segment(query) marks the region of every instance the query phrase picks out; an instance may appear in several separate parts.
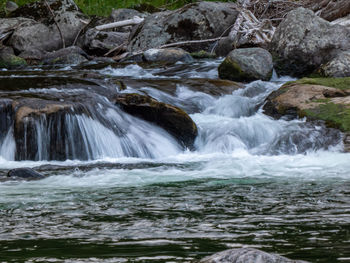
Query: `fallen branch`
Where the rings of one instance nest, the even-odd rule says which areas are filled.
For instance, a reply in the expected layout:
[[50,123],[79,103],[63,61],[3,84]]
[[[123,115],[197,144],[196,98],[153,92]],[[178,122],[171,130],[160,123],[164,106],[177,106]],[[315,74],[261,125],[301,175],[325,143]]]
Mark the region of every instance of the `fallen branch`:
[[219,37],[211,39],[197,40],[185,41],[172,43],[163,45],[157,48],[164,48],[180,46],[192,44],[197,44],[210,42],[214,42],[219,40],[223,37]]
[[53,18],[54,22],[56,25],[60,35],[62,41],[62,45],[64,49],[65,47],[65,41],[61,30],[58,23],[55,18],[55,13],[54,15],[53,11],[47,1],[45,0],[45,3],[47,7]]
[[125,50],[126,50],[126,46],[125,48],[126,43],[125,42],[121,44],[112,49],[111,50],[104,54],[104,56],[107,56],[114,52],[118,51],[119,53],[119,51],[124,49]]
[[104,24],[105,25],[96,26],[95,29],[99,30],[103,30],[108,29],[120,27],[132,25],[136,25],[142,23],[144,20],[144,18],[141,18],[137,16],[136,16],[132,19],[130,19],[116,22],[112,23]]

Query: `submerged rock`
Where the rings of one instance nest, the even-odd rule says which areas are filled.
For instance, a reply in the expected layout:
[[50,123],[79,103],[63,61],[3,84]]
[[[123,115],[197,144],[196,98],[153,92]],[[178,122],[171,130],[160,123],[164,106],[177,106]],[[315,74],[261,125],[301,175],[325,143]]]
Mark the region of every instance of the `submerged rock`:
[[267,253],[263,251],[257,249],[251,248],[240,248],[238,249],[231,249],[220,252],[213,255],[205,258],[200,261],[200,263],[308,263],[305,261],[293,260],[274,254]]
[[170,63],[174,63],[179,61],[184,62],[189,62],[193,61],[193,60],[190,54],[182,49],[178,48],[165,48],[163,49],[150,49],[146,51],[143,53],[143,57],[146,62],[153,62]]
[[148,121],[155,123],[166,130],[182,143],[186,147],[193,148],[193,144],[198,132],[196,124],[193,121],[188,114],[179,108],[165,103],[159,102],[151,97],[134,93],[132,94],[121,94],[116,97],[115,100],[118,105],[129,114],[136,116]]
[[267,51],[261,48],[244,48],[240,49],[236,49],[230,52],[228,56],[225,59],[220,65],[218,69],[219,77],[223,79],[227,79],[235,81],[249,81],[261,79],[264,80],[269,80],[272,75],[273,66],[271,54]]
[[270,48],[271,52],[274,57],[275,68],[278,74],[285,75],[304,76],[314,71],[321,65],[328,62],[339,54],[343,50],[350,50],[350,29],[340,25],[334,25],[316,15],[310,10],[302,8],[297,8],[289,13],[286,18],[281,22],[276,31],[270,44]]
[[[221,36],[227,28],[233,24],[237,18],[238,12],[234,3],[206,2],[205,1],[187,5],[179,9],[172,11],[167,11],[155,13],[145,18],[145,21],[139,25],[132,36],[128,49],[132,51],[146,50],[152,48],[156,48],[167,43],[199,39],[208,39]],[[196,45],[187,46],[188,51],[192,51],[206,50],[211,43],[207,42],[200,45]]]
[[16,179],[33,180],[39,180],[45,178],[45,176],[37,172],[30,168],[15,168],[17,169],[13,169],[8,172],[7,177],[9,177],[12,179]]

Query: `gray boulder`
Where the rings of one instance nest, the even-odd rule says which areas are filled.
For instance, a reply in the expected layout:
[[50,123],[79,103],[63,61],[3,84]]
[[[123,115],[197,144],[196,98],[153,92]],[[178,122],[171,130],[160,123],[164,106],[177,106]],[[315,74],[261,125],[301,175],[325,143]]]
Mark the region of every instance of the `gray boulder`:
[[178,48],[166,48],[164,49],[150,49],[146,51],[143,53],[143,57],[146,62],[155,62],[170,63],[174,63],[180,61],[184,62],[188,62],[193,61],[192,57],[189,53],[182,49]]
[[219,77],[223,79],[227,79],[235,81],[249,81],[261,79],[262,80],[269,80],[272,75],[273,65],[272,58],[271,54],[267,51],[261,48],[245,48],[241,49],[236,49],[230,52],[223,62],[220,65],[218,69]]
[[289,259],[275,254],[270,254],[260,250],[252,248],[240,248],[238,249],[231,249],[220,252],[213,255],[205,258],[200,261],[200,263],[307,263],[306,261],[294,260]]
[[[147,17],[143,23],[135,31],[131,38],[131,41],[128,48],[132,51],[146,50],[152,48],[156,48],[167,43],[191,40],[206,39],[218,37],[222,35],[236,20],[238,12],[235,8],[235,3],[204,2],[204,1],[187,5],[179,9],[172,11],[167,11],[155,13]],[[208,49],[209,43],[205,43],[195,46],[193,45],[186,47],[190,52]]]
[[67,48],[47,53],[43,56],[43,64],[51,65],[66,64],[78,64],[89,61],[88,60],[88,55],[80,48],[76,46],[72,46]]
[[80,46],[90,54],[102,56],[112,49],[126,42],[129,36],[129,33],[117,32],[110,32],[100,31],[93,29],[89,29],[80,40]]
[[88,18],[82,13],[73,0],[49,0],[48,3],[54,14],[55,20],[54,19],[44,0],[27,4],[18,8],[18,9],[11,13],[11,17],[23,17],[31,19],[27,23],[23,24],[16,28],[10,40],[10,44],[15,48],[17,52],[22,52],[33,48],[41,50],[52,51],[62,48],[62,42],[59,31],[55,22],[56,21],[62,33],[64,40],[66,46],[71,46],[79,32],[85,25],[83,21],[88,22]]
[[320,67],[319,71],[323,76],[328,77],[350,77],[350,51],[345,51],[340,53],[336,56],[336,57]]
[[289,13],[286,18],[281,22],[276,31],[270,45],[270,51],[274,57],[275,67],[278,74],[299,76],[306,75],[314,71],[321,65],[331,60],[342,50],[350,50],[350,30],[344,26],[338,25],[333,25],[329,22],[317,16],[310,10],[302,8],[297,8]]

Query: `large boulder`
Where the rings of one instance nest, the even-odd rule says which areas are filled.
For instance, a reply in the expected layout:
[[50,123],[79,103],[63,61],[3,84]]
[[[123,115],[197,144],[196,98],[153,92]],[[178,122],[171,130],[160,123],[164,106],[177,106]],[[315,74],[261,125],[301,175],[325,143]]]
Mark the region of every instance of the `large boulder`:
[[[60,33],[61,32],[66,46],[72,45],[77,35],[84,26],[88,19],[80,10],[73,0],[48,0],[50,1],[40,1],[27,4],[19,8],[11,13],[11,17],[24,17],[31,20],[21,24],[15,29],[9,43],[14,47],[18,53],[35,48],[41,50],[51,51],[61,48],[63,44]],[[50,10],[46,4],[47,2],[50,8]],[[60,31],[58,30],[57,25],[60,29]]]
[[263,251],[257,249],[251,248],[240,248],[238,249],[231,249],[220,252],[213,255],[205,258],[200,261],[200,263],[308,263],[305,261],[293,260],[274,254],[267,253]]
[[322,76],[329,77],[350,77],[350,51],[343,51],[345,52],[340,52],[336,57],[320,67],[319,72]]
[[284,75],[304,76],[314,71],[321,65],[333,59],[337,54],[343,50],[350,50],[350,29],[340,25],[333,25],[329,22],[317,16],[310,10],[302,8],[297,8],[289,13],[285,19],[281,22],[276,31],[270,44],[270,48],[271,52],[274,57],[275,67],[277,73]]
[[273,66],[271,54],[267,51],[261,48],[243,48],[241,49],[236,49],[230,52],[223,62],[220,65],[218,69],[219,77],[223,79],[227,79],[235,81],[249,81],[261,79],[262,80],[269,80],[272,75]]
[[177,107],[165,103],[159,102],[151,97],[133,93],[131,94],[120,94],[115,99],[116,104],[120,106],[125,111],[130,114],[154,123],[165,129],[177,139],[186,147],[193,148],[193,144],[198,132],[196,125],[187,113]]
[[[234,3],[229,3],[207,2],[204,1],[187,5],[179,9],[172,11],[167,11],[155,13],[145,18],[145,20],[135,31],[131,39],[128,49],[132,51],[146,50],[152,48],[156,48],[168,43],[191,40],[208,39],[221,36],[236,20],[238,13]],[[193,46],[187,46],[188,51],[198,51],[209,46],[208,42],[201,45]]]
[[[306,78],[286,84],[276,91],[271,93],[266,100],[264,107],[264,113],[278,119],[283,116],[287,116],[293,118],[298,117],[302,118],[306,116],[308,120],[315,121],[324,121],[327,127],[336,128],[348,134],[350,131],[350,78],[317,78],[315,79]],[[344,141],[347,151],[349,148],[348,142]]]
[[153,62],[170,63],[174,63],[179,61],[184,62],[190,62],[193,60],[190,54],[184,50],[179,48],[173,48],[157,49],[153,48],[148,50],[143,53],[143,57],[146,62]]

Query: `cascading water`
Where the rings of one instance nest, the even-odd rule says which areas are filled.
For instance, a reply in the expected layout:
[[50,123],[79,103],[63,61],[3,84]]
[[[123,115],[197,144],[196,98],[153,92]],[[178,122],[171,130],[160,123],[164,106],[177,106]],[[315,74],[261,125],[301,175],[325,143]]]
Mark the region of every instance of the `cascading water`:
[[[266,97],[290,78],[275,78],[268,82],[256,81],[229,92],[209,92],[198,85],[187,84],[199,82],[204,78],[217,79],[216,69],[220,61],[199,61],[189,65],[179,63],[170,67],[156,68],[145,68],[135,65],[112,67],[92,71],[85,69],[68,69],[52,72],[30,72],[25,74],[49,75],[58,78],[91,74],[100,86],[41,87],[23,91],[5,91],[9,100],[27,93],[35,98],[55,100],[59,105],[73,105],[69,110],[48,115],[36,114],[28,115],[25,130],[20,130],[15,118],[1,118],[0,137],[0,214],[2,225],[0,232],[0,259],[35,262],[190,262],[217,251],[232,247],[251,246],[313,262],[349,262],[349,242],[350,184],[348,154],[342,152],[342,134],[336,130],[325,128],[322,123],[310,123],[305,120],[275,120],[263,114],[262,106]],[[175,138],[160,127],[123,112],[111,99],[116,92],[147,94],[160,101],[180,107],[190,114],[199,129],[193,150],[183,149]],[[42,180],[24,182],[1,180],[10,168],[31,167],[48,177]],[[5,100],[0,100],[0,116],[7,116],[12,109]],[[115,79],[125,82],[127,86],[122,90],[115,86]]]

